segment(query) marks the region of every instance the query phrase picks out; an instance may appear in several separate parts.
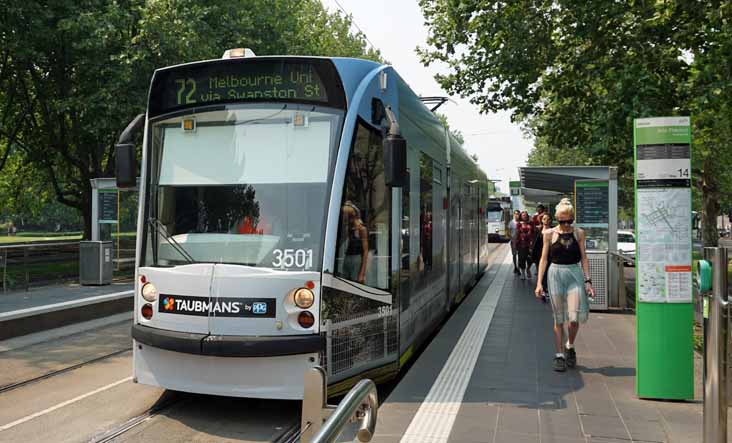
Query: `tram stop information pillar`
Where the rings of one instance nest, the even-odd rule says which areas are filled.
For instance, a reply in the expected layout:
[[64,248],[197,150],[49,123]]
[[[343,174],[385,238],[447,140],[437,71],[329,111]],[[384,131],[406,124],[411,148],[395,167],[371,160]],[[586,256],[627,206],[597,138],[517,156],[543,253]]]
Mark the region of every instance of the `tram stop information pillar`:
[[690,117],[660,117],[634,119],[635,171],[636,267],[637,363],[636,386],[637,395],[642,398],[688,400],[694,397],[693,334],[692,271],[691,153]]

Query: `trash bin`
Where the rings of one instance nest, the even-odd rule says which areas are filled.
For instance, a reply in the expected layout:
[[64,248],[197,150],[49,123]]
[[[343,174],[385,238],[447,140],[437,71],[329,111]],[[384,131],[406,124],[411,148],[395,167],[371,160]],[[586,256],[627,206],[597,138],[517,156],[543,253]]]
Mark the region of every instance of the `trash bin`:
[[81,285],[107,285],[111,283],[113,267],[112,258],[112,241],[82,241],[80,244],[80,275],[79,279]]

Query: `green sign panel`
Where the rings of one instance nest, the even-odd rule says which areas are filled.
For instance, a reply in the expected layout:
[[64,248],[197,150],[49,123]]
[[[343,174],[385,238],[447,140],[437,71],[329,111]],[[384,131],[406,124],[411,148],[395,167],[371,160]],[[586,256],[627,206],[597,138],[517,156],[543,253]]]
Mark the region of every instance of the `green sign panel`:
[[608,181],[587,181],[579,180],[575,182],[575,216],[576,222],[579,227],[599,227],[608,228],[609,218],[609,185]]
[[111,189],[102,189],[98,191],[98,223],[114,224],[118,223],[118,197],[117,190]]
[[638,118],[634,121],[635,163],[636,244],[637,386],[638,396],[644,398],[693,399],[693,340],[691,199],[690,175],[691,165],[691,138],[689,117]]

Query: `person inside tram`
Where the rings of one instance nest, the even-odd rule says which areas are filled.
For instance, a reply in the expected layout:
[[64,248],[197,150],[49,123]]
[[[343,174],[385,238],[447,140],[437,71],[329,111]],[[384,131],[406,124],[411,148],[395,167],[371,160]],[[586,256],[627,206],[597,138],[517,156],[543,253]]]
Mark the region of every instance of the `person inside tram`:
[[[565,198],[557,205],[555,215],[559,226],[545,231],[543,238],[543,247],[535,293],[536,297],[542,297],[545,288],[542,282],[545,273],[547,273],[548,263],[552,263],[548,270],[548,286],[554,319],[554,335],[556,351],[553,364],[554,370],[560,372],[566,371],[567,367],[576,367],[577,357],[574,345],[581,323],[587,322],[589,310],[588,295],[595,297],[589,270],[589,263],[585,248],[585,234],[583,230],[572,226],[574,219],[574,209],[569,199]],[[568,339],[565,345],[564,341],[564,323],[568,323]]]
[[365,285],[366,279],[367,263],[369,247],[368,246],[368,232],[364,223],[361,218],[360,210],[350,201],[346,201],[341,208],[342,220],[347,221],[347,223],[341,226],[347,227],[347,237],[345,241],[345,250],[343,264],[342,275],[348,279]]
[[517,259],[517,251],[515,242],[517,226],[520,221],[520,214],[521,214],[519,210],[513,210],[513,219],[509,222],[508,227],[509,232],[510,236],[510,242],[513,261],[514,269],[514,274],[519,275],[520,273],[518,266]]
[[520,220],[517,226],[515,240],[518,258],[518,264],[520,275],[522,280],[531,279],[531,248],[535,239],[534,229],[527,211],[521,211]]

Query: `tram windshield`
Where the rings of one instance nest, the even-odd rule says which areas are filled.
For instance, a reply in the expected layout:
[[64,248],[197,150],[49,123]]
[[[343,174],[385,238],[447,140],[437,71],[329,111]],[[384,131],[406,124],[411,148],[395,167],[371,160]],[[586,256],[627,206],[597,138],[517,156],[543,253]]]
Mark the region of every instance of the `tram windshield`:
[[487,211],[486,217],[488,222],[498,222],[502,221],[503,211],[502,209],[493,209],[489,208]]
[[342,113],[312,106],[284,104],[229,106],[222,110],[180,116],[155,123],[152,127],[150,186],[145,261],[146,266],[170,266],[194,262],[228,263],[285,270],[320,270],[330,166],[334,159],[341,122]]

